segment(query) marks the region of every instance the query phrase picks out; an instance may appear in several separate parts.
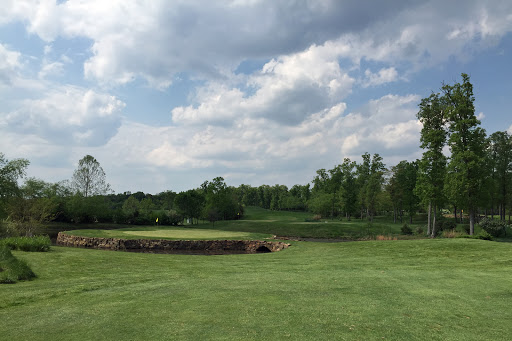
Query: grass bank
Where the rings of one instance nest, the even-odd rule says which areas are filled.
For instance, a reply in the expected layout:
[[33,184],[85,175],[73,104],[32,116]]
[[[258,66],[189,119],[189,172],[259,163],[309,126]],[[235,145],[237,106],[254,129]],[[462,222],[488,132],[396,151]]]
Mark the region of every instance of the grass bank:
[[267,254],[208,256],[142,254],[56,247],[49,253],[27,253],[15,251],[16,256],[30,263],[39,276],[38,280],[2,287],[0,294],[0,335],[9,340],[108,340],[115,339],[246,340],[269,339],[322,340],[330,339],[371,340],[507,340],[512,333],[512,327],[509,322],[512,318],[512,264],[510,260],[512,244],[477,240],[445,239],[441,240],[377,241],[333,243],[292,242],[292,247],[280,252]]

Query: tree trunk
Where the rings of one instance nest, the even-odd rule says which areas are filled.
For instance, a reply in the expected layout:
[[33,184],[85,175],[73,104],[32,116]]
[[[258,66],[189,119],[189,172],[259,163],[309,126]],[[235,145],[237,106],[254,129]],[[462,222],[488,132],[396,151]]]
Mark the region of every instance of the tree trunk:
[[431,213],[432,209],[431,205],[431,201],[429,201],[428,209],[428,213],[427,228],[427,235],[429,236],[431,232]]
[[435,238],[436,234],[436,225],[437,209],[436,205],[434,205],[433,210],[433,222],[431,232],[431,238]]
[[469,213],[470,231],[470,235],[474,235],[474,231],[475,217],[475,213],[474,209],[470,209]]
[[455,204],[454,207],[454,216],[456,225],[458,223],[457,216],[457,208]]

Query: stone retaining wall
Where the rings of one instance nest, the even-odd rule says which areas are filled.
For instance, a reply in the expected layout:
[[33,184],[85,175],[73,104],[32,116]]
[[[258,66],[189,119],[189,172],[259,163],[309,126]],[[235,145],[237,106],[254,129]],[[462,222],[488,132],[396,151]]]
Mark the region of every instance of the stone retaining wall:
[[59,232],[57,239],[57,245],[66,246],[112,250],[164,253],[185,253],[208,254],[239,253],[275,252],[287,248],[290,244],[280,242],[276,242],[252,240],[163,240],[106,238],[74,236]]

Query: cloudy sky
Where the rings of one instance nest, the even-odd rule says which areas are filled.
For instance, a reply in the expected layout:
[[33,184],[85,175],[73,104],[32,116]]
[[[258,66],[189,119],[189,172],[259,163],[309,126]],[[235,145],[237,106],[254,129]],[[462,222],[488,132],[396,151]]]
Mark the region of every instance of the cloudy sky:
[[197,187],[204,181],[221,175],[229,185],[306,184],[312,180],[317,169],[333,167],[347,157],[358,161],[363,152],[380,153],[387,166],[421,157],[419,146],[420,125],[416,119],[419,101],[446,83],[459,82],[462,71],[469,74],[474,85],[476,110],[486,131],[512,130],[512,1],[463,1],[257,0],[206,1],[129,0],[2,0],[0,11],[0,150],[9,159],[22,157],[30,160],[29,175],[53,182],[71,178],[79,159],[90,153],[101,163],[114,190],[156,193],[166,190],[179,191]]

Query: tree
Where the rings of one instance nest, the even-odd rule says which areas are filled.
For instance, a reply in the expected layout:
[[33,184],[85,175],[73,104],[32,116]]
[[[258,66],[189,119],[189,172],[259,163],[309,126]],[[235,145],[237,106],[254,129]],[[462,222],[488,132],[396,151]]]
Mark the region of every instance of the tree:
[[370,170],[369,177],[366,188],[366,194],[367,214],[369,215],[370,221],[373,221],[373,218],[376,213],[376,211],[378,200],[377,200],[382,189],[383,180],[384,180],[383,176],[386,169],[382,161],[382,157],[378,154],[374,154],[370,164]]
[[[428,216],[427,227],[427,234],[435,237],[435,223],[437,212],[444,201],[444,183],[445,179],[447,158],[443,153],[443,148],[446,143],[447,134],[446,127],[445,108],[442,102],[444,100],[437,94],[432,94],[427,98],[422,99],[419,105],[420,109],[417,115],[418,119],[423,125],[420,138],[421,146],[424,150],[422,158],[418,164],[418,171],[416,184],[414,192],[419,198],[421,202],[427,209]],[[434,212],[434,219],[431,219],[432,211]]]
[[96,195],[104,195],[110,192],[110,186],[106,181],[106,176],[104,171],[97,160],[90,155],[87,155],[79,161],[78,167],[75,171],[72,178],[72,185],[75,190],[85,197]]
[[416,162],[409,162],[404,160],[392,168],[392,174],[387,187],[392,203],[394,210],[394,222],[398,214],[400,217],[400,222],[403,222],[403,211],[407,211],[409,215],[410,223],[412,223],[412,219],[418,208],[418,202],[419,200],[414,193],[414,189],[416,185],[418,167]]
[[490,185],[491,191],[490,195],[491,199],[491,214],[494,214],[494,204],[495,200],[498,207],[498,212],[501,220],[505,220],[505,213],[510,195],[510,188],[512,184],[512,137],[506,132],[500,131],[490,134],[488,146],[489,162],[491,169],[491,181]]
[[175,198],[174,204],[180,215],[187,218],[194,219],[198,220],[201,215],[204,206],[205,198],[203,193],[197,190],[188,190],[188,191],[177,194]]
[[20,194],[20,190],[18,184],[18,179],[23,177],[25,175],[25,171],[29,164],[29,161],[25,159],[15,159],[10,161],[5,158],[4,154],[0,152],[0,218],[6,213],[2,210],[5,206],[7,199],[13,196]]
[[460,206],[468,209],[470,224],[470,235],[474,234],[475,217],[480,199],[485,171],[485,158],[486,136],[485,130],[479,127],[480,122],[475,115],[473,88],[468,75],[462,73],[462,83],[442,86],[447,121],[450,135],[448,141],[451,153],[447,169],[447,192],[449,197]]
[[349,220],[352,215],[356,214],[357,210],[357,187],[355,170],[356,168],[356,162],[352,161],[348,158],[345,158],[343,163],[341,167],[343,175],[343,180],[341,186],[341,203],[347,219]]

